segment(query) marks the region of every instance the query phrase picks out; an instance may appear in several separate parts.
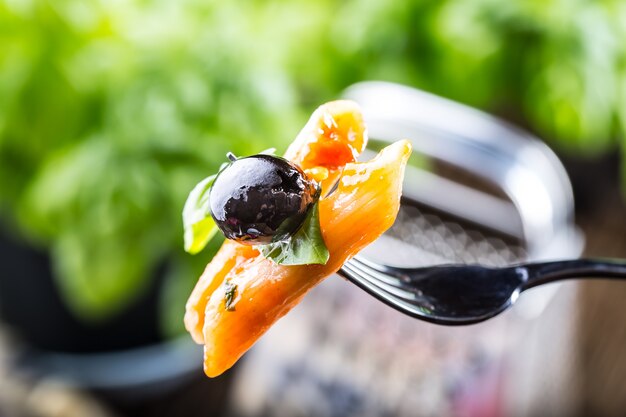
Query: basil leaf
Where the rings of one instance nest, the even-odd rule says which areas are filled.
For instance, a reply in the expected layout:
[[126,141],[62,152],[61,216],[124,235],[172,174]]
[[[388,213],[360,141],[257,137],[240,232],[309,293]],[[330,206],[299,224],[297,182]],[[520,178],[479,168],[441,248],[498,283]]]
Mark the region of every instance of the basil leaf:
[[184,242],[184,247],[185,251],[191,254],[195,254],[201,251],[215,234],[218,229],[210,213],[209,198],[210,190],[217,175],[217,173],[206,178],[196,185],[190,193],[185,203],[183,210]]
[[307,215],[300,229],[292,236],[287,240],[258,246],[262,255],[278,264],[287,265],[318,264],[326,264],[329,258],[329,252],[322,237],[319,219],[319,206],[317,201]]
[[235,299],[237,289],[237,285],[231,283],[230,281],[226,281],[225,284],[225,296],[224,300],[225,304],[225,309],[228,311],[235,311],[235,307],[233,303]]

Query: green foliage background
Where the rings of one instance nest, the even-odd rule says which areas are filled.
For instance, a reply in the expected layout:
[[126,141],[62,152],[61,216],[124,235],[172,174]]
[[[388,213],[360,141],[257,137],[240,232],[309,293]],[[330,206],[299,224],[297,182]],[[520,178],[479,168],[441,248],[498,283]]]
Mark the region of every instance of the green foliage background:
[[163,300],[166,329],[178,332],[184,299],[211,253],[193,258],[182,253],[181,207],[195,183],[216,170],[228,150],[244,156],[272,146],[284,149],[317,104],[336,98],[342,89],[358,80],[379,79],[402,82],[506,116],[539,133],[558,149],[590,156],[622,150],[626,129],[626,1],[529,0],[428,0],[394,1],[349,0],[220,2],[207,0],[99,0],[0,0],[0,221],[30,241],[52,251],[57,281],[73,311],[86,320],[104,320],[119,311],[144,288],[157,264],[168,261],[168,281]]

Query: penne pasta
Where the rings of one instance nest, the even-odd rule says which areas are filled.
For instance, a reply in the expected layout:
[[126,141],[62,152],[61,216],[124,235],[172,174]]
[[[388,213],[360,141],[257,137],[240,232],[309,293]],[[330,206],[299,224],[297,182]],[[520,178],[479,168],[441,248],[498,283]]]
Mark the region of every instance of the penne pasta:
[[404,169],[411,151],[409,141],[399,141],[382,150],[376,158],[367,162],[354,162],[367,140],[362,117],[356,105],[348,100],[329,103],[319,108],[288,150],[285,156],[306,170],[323,171],[322,196],[338,181],[335,191],[319,200],[319,220],[322,234],[330,255],[327,264],[281,266],[262,256],[256,248],[227,240],[201,276],[186,305],[185,325],[195,341],[204,344],[204,371],[210,377],[217,376],[232,366],[270,326],[294,307],[309,290],[341,267],[345,261],[375,240],[394,223],[399,207]]

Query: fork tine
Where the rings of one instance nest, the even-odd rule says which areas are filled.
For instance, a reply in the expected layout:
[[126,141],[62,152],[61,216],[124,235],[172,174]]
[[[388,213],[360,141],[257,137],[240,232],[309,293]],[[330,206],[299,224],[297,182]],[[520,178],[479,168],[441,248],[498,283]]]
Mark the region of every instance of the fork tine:
[[391,275],[385,271],[378,265],[372,262],[360,257],[354,257],[347,262],[347,263],[372,276],[379,281],[381,281],[394,286],[402,286],[403,284],[400,278],[396,276]]
[[415,301],[423,298],[421,291],[417,290],[416,287],[411,285],[404,280],[391,275],[387,272],[383,272],[382,268],[371,267],[376,264],[366,260],[354,258],[347,262],[365,279],[367,279],[382,289],[406,300]]
[[376,271],[372,270],[360,263],[350,261],[343,265],[344,267],[349,269],[353,274],[357,275],[362,279],[367,281],[381,290],[407,301],[413,301],[417,299],[419,295],[412,291],[409,291],[398,287],[396,282],[392,281],[387,277]]
[[391,275],[399,279],[403,279],[403,275],[392,269],[388,268],[384,265],[379,264],[368,259],[360,256],[356,256],[351,259],[351,261],[355,261],[368,267],[373,270],[387,275],[387,276]]
[[418,307],[391,294],[381,289],[370,281],[364,278],[349,265],[345,265],[337,272],[342,276],[350,281],[371,295],[393,308],[401,312],[410,316],[424,319],[428,319],[421,311]]

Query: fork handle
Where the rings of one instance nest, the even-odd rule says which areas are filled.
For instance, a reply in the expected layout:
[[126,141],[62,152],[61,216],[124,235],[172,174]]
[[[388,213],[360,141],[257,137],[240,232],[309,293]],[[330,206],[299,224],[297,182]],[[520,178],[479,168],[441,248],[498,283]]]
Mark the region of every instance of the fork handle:
[[522,278],[523,282],[522,286],[523,290],[551,282],[576,278],[596,278],[619,279],[626,279],[626,260],[594,259],[578,259],[576,260],[568,260],[525,264],[515,267],[517,272]]

